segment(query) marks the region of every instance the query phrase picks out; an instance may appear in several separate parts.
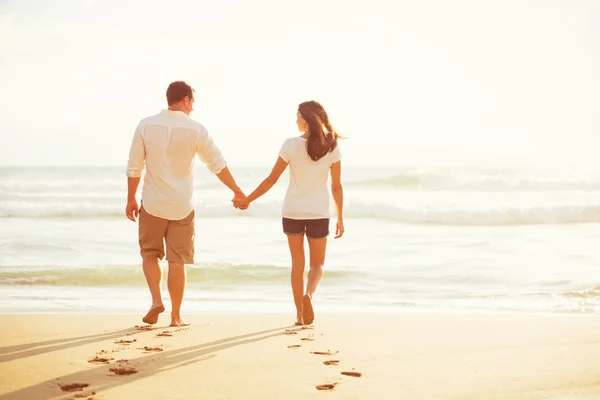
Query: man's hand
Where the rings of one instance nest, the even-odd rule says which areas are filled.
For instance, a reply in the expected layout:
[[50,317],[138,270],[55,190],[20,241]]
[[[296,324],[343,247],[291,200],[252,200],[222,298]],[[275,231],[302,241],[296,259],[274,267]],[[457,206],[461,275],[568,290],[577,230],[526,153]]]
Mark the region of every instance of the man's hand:
[[132,199],[128,199],[126,209],[126,214],[127,218],[134,222],[136,221],[139,215],[139,207],[136,199],[134,198]]
[[234,207],[242,210],[246,210],[249,206],[249,203],[244,193],[236,193],[233,199],[232,200]]
[[338,219],[337,223],[336,224],[336,234],[334,238],[335,239],[341,238],[343,235],[345,231],[343,221]]

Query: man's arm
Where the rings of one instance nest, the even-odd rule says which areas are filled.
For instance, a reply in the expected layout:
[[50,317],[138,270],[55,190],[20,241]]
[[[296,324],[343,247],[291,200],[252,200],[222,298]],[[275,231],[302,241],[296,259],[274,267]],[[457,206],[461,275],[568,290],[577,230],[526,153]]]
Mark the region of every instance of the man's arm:
[[128,184],[128,190],[126,210],[126,214],[127,218],[135,222],[139,214],[139,207],[136,198],[137,189],[138,189],[142,173],[145,166],[145,152],[143,140],[139,126],[134,135],[131,146],[127,168]]
[[216,174],[217,178],[226,186],[231,190],[232,190],[236,198],[239,197],[245,197],[243,191],[239,188],[234,179],[228,167],[224,167],[220,172]]
[[139,207],[136,198],[136,194],[141,178],[139,177],[134,178],[128,177],[128,193],[126,209],[126,215],[128,219],[135,222],[139,214]]
[[219,148],[214,143],[211,137],[206,130],[200,132],[197,147],[197,154],[201,161],[206,165],[208,169],[216,175],[218,179],[234,193],[235,198],[245,197],[245,195],[236,183]]

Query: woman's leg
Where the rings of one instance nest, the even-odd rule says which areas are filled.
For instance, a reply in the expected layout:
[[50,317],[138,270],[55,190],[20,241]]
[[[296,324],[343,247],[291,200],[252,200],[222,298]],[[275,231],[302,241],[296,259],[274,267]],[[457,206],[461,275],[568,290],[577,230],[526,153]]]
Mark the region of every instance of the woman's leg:
[[323,269],[326,253],[327,237],[323,238],[317,239],[308,238],[310,257],[310,266],[306,290],[306,294],[312,299],[313,294],[316,290],[319,283],[323,275]]
[[312,304],[312,297],[323,275],[323,269],[327,239],[326,238],[316,239],[308,238],[310,254],[310,267],[308,275],[308,280],[306,289],[306,293],[303,297],[303,301],[302,316],[304,324],[309,325],[313,323],[314,319],[314,310]]
[[314,320],[314,310],[312,304],[312,297],[323,275],[323,267],[326,253],[327,239],[329,232],[329,219],[321,219],[319,220],[312,220],[307,222],[306,234],[308,239],[310,256],[310,267],[308,275],[308,280],[306,289],[306,293],[303,298],[303,322],[308,325],[312,324]]
[[291,283],[294,301],[297,311],[297,323],[303,324],[302,313],[302,300],[304,292],[304,271],[305,265],[304,242],[304,234],[299,235],[287,235],[292,262],[291,275]]

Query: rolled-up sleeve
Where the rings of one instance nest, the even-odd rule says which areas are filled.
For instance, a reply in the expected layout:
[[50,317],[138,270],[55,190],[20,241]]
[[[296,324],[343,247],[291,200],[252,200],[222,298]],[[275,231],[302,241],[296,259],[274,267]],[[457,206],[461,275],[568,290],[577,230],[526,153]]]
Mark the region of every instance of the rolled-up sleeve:
[[205,129],[199,132],[199,135],[197,147],[197,153],[200,159],[212,173],[219,174],[227,165],[226,161],[218,147],[214,143],[211,137]]
[[127,176],[133,178],[141,177],[143,170],[145,166],[145,151],[143,139],[140,126],[139,125],[135,132],[131,145],[127,167]]

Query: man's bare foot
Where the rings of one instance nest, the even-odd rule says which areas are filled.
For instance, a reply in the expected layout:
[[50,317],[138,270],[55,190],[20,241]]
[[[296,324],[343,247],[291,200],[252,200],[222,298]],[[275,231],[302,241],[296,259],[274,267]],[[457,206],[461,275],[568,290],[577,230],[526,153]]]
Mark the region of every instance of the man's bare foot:
[[171,327],[188,326],[191,324],[187,322],[182,318],[180,317],[175,318],[172,317],[172,320],[170,325]]
[[161,305],[152,306],[146,315],[142,319],[144,323],[151,324],[155,324],[157,323],[159,314],[165,311],[164,305],[160,304]]

